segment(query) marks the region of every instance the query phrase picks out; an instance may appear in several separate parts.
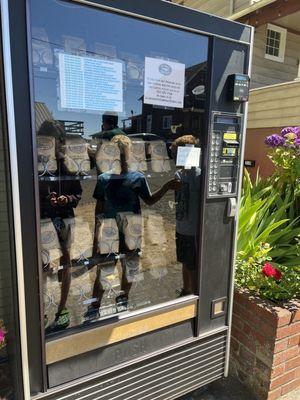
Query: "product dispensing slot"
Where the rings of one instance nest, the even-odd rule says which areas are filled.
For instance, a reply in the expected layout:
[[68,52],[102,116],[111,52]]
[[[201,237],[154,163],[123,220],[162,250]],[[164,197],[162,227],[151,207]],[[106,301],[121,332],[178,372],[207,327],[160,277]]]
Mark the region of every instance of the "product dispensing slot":
[[208,189],[209,197],[231,196],[236,194],[237,186],[238,172],[240,149],[241,123],[241,116],[224,114],[219,114],[215,113],[213,121],[213,131],[211,135],[209,172]]

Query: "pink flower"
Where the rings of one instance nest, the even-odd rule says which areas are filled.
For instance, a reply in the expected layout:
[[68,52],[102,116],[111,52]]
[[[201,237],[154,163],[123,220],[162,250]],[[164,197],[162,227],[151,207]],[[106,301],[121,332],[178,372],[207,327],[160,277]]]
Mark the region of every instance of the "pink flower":
[[282,273],[276,268],[274,267],[269,263],[265,263],[263,269],[262,268],[262,273],[267,277],[273,277],[276,281],[280,281],[282,277]]
[[263,266],[262,272],[265,276],[269,277],[273,277],[274,273],[274,268],[271,264],[267,263],[265,263],[264,268]]
[[0,343],[3,342],[4,342],[6,334],[6,332],[2,329],[0,329]]
[[282,274],[279,270],[275,268],[275,271],[273,277],[274,277],[276,281],[280,281],[282,277]]

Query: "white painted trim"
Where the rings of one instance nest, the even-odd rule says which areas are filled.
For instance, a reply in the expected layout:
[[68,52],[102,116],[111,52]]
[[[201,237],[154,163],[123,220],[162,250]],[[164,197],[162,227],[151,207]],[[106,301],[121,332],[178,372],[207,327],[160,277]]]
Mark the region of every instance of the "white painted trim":
[[278,0],[262,0],[256,3],[255,3],[241,11],[238,12],[229,17],[230,20],[234,20],[234,21],[247,15],[251,13],[277,1]]
[[267,54],[265,48],[265,58],[274,61],[283,63],[284,61],[286,44],[287,36],[287,29],[271,24],[267,24],[266,29],[266,41],[265,45],[267,46],[267,31],[270,30],[280,33],[279,54],[279,56],[275,56]]
[[284,82],[271,85],[268,85],[256,88],[251,89],[250,92],[254,92],[257,91],[270,89],[282,86],[297,84],[299,84],[299,81],[295,80],[292,81]]
[[11,60],[10,39],[10,32],[8,0],[1,0],[2,39],[3,41],[3,58],[5,82],[5,90],[9,143],[10,165],[13,210],[13,221],[15,244],[17,276],[18,294],[18,300],[21,348],[21,358],[23,379],[24,399],[30,400],[30,385],[28,359],[27,334],[26,323],[25,292],[24,280],[22,242],[21,227],[20,196],[19,190],[18,167],[15,120],[14,106],[13,85]]

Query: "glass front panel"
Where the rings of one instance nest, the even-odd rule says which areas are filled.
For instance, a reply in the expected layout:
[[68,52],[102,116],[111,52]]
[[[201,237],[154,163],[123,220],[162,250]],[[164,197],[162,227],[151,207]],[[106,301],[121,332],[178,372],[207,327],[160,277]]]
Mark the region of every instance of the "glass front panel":
[[208,39],[203,36],[93,8],[62,1],[46,0],[33,0],[31,4],[32,57],[34,78],[34,96],[40,205],[41,241],[41,259],[43,268],[45,325],[47,335],[85,324],[90,324],[108,317],[155,305],[197,292],[197,233],[201,187],[201,146],[203,142],[206,93]]

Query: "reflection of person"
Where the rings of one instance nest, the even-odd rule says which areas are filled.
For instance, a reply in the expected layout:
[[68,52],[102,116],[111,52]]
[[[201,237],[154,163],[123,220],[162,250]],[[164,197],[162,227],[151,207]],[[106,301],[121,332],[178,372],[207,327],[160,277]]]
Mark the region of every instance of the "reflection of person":
[[[69,312],[66,308],[66,304],[69,292],[71,279],[70,270],[71,262],[69,252],[66,245],[66,240],[64,236],[64,218],[74,218],[74,208],[76,208],[81,198],[82,189],[79,181],[73,180],[64,180],[58,177],[59,180],[51,181],[40,181],[39,186],[41,219],[51,218],[57,232],[61,248],[62,254],[60,261],[61,265],[64,265],[64,269],[60,270],[58,274],[61,285],[61,296],[56,315],[55,321],[46,328],[46,333],[52,333],[66,328],[70,322]],[[58,141],[63,142],[64,132],[60,124],[54,121],[45,121],[41,126],[37,135],[48,135],[56,137]],[[60,170],[61,159],[58,160]]]
[[[183,283],[183,287],[180,293],[181,296],[189,294],[195,294],[197,290],[197,276],[196,272],[197,252],[197,238],[198,216],[200,196],[199,197],[200,185],[200,176],[201,170],[197,166],[190,169],[181,169],[177,171],[175,175],[176,179],[180,181],[182,185],[175,193],[176,209],[176,246],[177,260],[182,263]],[[175,140],[172,144],[171,148],[175,161],[177,154],[177,150],[179,146],[192,145],[194,146],[198,144],[198,139],[191,135],[185,135]]]
[[[141,214],[140,198],[148,205],[152,205],[157,202],[165,195],[168,190],[174,190],[179,187],[176,178],[167,182],[159,189],[152,194],[143,173],[130,171],[128,168],[127,161],[130,154],[131,142],[129,138],[123,135],[117,135],[110,141],[119,145],[121,156],[121,174],[114,174],[109,172],[99,175],[96,187],[94,193],[94,197],[97,201],[95,211],[95,217],[100,216],[106,218],[116,218],[117,214],[121,212],[131,212],[135,214]],[[117,305],[122,304],[127,308],[128,296],[132,283],[127,280],[125,270],[127,260],[137,256],[135,251],[134,255],[128,253],[121,232],[120,234],[120,253],[127,253],[125,260],[121,259],[122,268],[121,285],[121,292],[124,293],[116,298]],[[91,319],[99,317],[99,308],[104,291],[99,280],[100,272],[99,267],[98,269],[93,292],[93,299],[98,299],[91,304],[86,314],[86,318]],[[95,235],[94,247],[97,248],[97,239]]]
[[102,131],[101,138],[111,140],[114,136],[119,135],[125,135],[125,134],[118,126],[118,116],[117,114],[109,113],[104,113],[102,116]]

